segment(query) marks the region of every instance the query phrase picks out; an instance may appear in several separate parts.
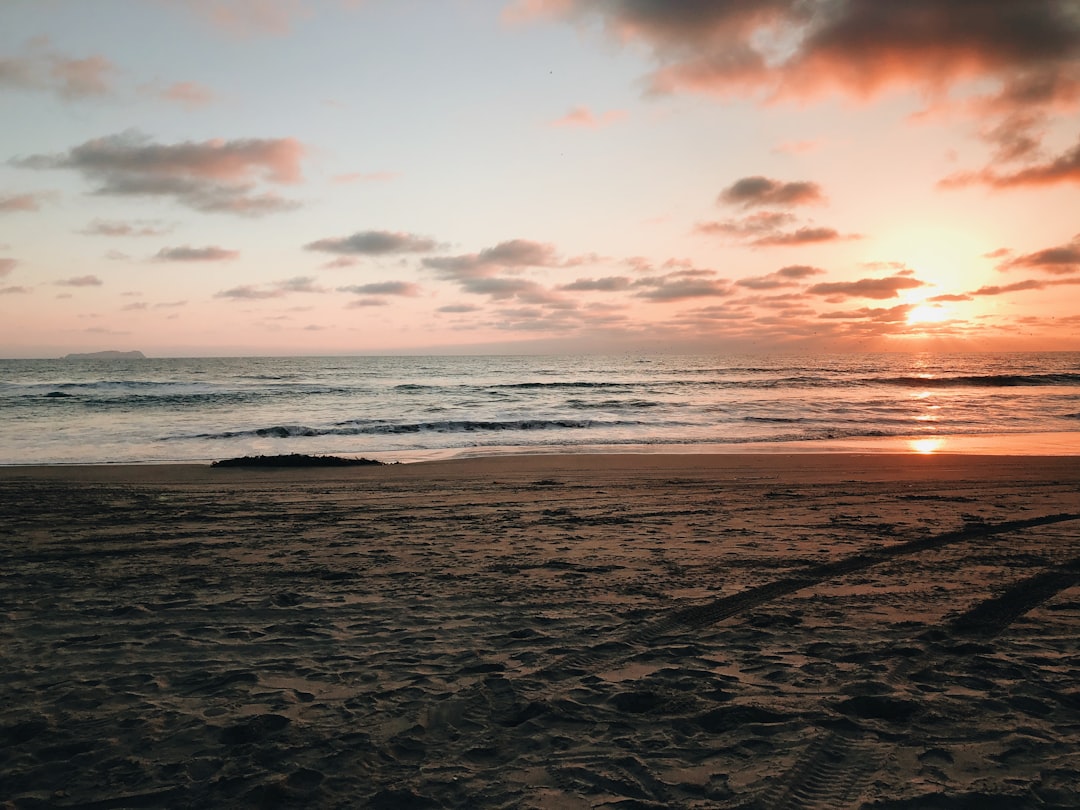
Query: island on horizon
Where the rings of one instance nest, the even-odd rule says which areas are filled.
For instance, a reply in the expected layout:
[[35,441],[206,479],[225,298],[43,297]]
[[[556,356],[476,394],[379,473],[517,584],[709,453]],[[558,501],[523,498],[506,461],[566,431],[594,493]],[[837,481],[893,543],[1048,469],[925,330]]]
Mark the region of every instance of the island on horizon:
[[63,360],[123,360],[146,359],[145,355],[140,351],[123,351],[109,350],[86,353],[70,353],[60,358]]

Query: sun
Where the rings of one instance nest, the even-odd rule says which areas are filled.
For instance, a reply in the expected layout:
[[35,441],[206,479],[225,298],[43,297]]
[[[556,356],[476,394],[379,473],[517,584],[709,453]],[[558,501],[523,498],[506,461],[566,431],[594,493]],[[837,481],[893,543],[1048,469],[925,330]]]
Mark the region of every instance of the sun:
[[908,312],[906,318],[908,325],[935,323],[941,323],[950,319],[952,315],[949,308],[940,304],[924,302],[912,307]]

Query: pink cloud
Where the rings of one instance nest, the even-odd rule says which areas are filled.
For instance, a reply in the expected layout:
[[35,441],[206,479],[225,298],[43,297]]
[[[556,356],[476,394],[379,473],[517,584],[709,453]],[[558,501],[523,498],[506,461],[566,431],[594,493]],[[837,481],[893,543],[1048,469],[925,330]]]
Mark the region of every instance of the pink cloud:
[[53,192],[37,192],[12,195],[0,196],[0,213],[39,211],[42,201],[55,197]]
[[551,126],[562,127],[601,128],[625,119],[626,115],[625,111],[619,110],[609,110],[597,116],[587,106],[575,106],[565,115],[551,122]]
[[196,82],[186,81],[172,84],[161,93],[161,97],[167,100],[179,103],[188,108],[195,108],[207,105],[215,100],[215,95],[210,89]]

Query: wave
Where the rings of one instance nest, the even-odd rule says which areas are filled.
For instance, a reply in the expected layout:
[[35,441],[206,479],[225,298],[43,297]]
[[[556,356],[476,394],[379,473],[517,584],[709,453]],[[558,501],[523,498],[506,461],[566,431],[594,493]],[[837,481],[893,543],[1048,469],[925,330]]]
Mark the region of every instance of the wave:
[[906,376],[887,378],[871,378],[864,382],[916,388],[981,387],[1071,386],[1080,386],[1080,373],[1056,373],[1032,374],[969,375],[946,377],[930,377]]
[[567,430],[640,426],[641,422],[556,419],[522,419],[518,420],[449,420],[392,424],[380,422],[359,424],[346,422],[330,428],[318,428],[300,425],[279,425],[253,429],[173,437],[168,438],[187,439],[284,438],[357,435],[396,435],[426,433],[456,433],[522,431]]

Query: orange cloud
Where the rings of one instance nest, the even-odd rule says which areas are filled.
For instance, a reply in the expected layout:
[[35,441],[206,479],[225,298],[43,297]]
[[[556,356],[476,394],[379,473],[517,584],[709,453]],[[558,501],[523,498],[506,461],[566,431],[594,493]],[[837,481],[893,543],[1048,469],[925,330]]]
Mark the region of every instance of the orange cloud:
[[896,275],[883,278],[868,278],[850,282],[826,282],[813,285],[807,289],[807,293],[813,295],[828,296],[835,300],[842,300],[849,297],[857,297],[883,300],[898,297],[900,290],[911,289],[926,286],[926,283],[907,275]]
[[1065,275],[1080,272],[1080,234],[1067,244],[1007,259],[998,266],[1000,270],[1010,270],[1019,268],[1040,270],[1055,275]]
[[1066,182],[1080,183],[1080,142],[1076,146],[1050,161],[1039,164],[1033,164],[1015,171],[1002,173],[990,167],[978,172],[961,172],[939,181],[938,186],[944,188],[954,188],[977,184],[983,184],[998,188],[1007,188],[1025,186],[1043,186]]

